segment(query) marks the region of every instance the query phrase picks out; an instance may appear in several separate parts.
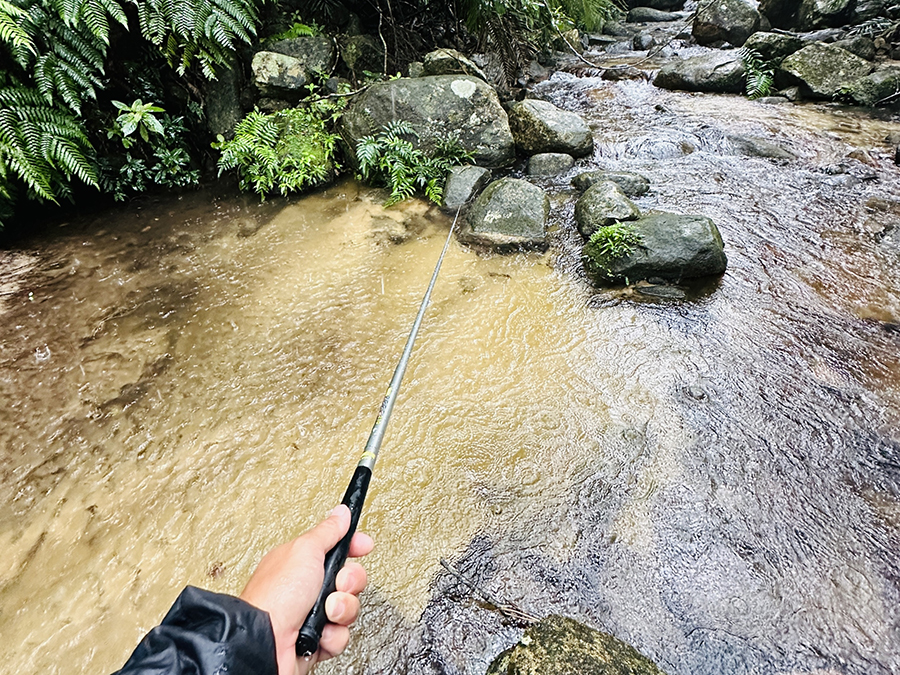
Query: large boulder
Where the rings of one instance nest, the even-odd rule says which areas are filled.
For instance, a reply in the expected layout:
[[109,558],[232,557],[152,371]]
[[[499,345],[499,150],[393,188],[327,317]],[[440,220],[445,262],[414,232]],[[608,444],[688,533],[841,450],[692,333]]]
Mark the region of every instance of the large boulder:
[[494,168],[510,164],[515,159],[515,146],[506,114],[501,105],[494,89],[478,78],[460,75],[443,75],[417,78],[402,78],[374,84],[356,98],[342,117],[342,136],[353,151],[359,139],[375,133],[391,121],[402,120],[409,122],[419,135],[418,145],[426,150],[434,148],[437,142],[456,137],[464,148],[473,153],[474,160],[478,165]]
[[501,252],[528,249],[544,250],[548,246],[546,225],[549,216],[550,202],[543,190],[522,179],[504,178],[490,184],[476,199],[470,208],[464,225],[460,232],[460,238],[463,242],[487,247]]
[[601,285],[626,280],[630,282],[656,277],[674,281],[723,273],[727,263],[721,235],[711,219],[696,215],[682,215],[663,212],[650,212],[631,223],[641,242],[627,255],[607,261],[599,250],[598,243],[589,241],[584,248],[585,269],[594,283]]
[[704,45],[722,41],[728,42],[735,46],[742,46],[749,36],[758,30],[760,26],[761,16],[755,5],[746,0],[712,0],[714,1],[701,4],[694,18],[692,34],[697,42]]
[[803,48],[807,43],[797,36],[771,32],[758,31],[752,34],[743,45],[747,50],[751,49],[759,53],[765,61],[778,65],[788,56]]
[[681,9],[684,5],[684,0],[628,0],[626,6],[629,10],[638,7],[649,7],[655,9],[664,10],[668,11]]
[[857,105],[873,107],[888,97],[900,92],[900,67],[892,66],[887,66],[878,69],[852,83],[847,90],[848,95]]
[[512,105],[509,114],[509,124],[517,147],[527,154],[555,152],[569,154],[576,157],[587,155],[593,150],[593,137],[590,129],[581,117],[575,113],[562,110],[549,102],[535,99],[527,99]]
[[741,93],[744,88],[744,70],[739,54],[734,51],[713,51],[708,53],[668,63],[659,71],[653,82],[656,86],[667,89],[724,93]]
[[874,67],[871,63],[841,48],[819,43],[813,43],[784,59],[777,74],[779,81],[799,85],[806,95],[818,98],[830,99],[843,89],[870,73]]
[[821,28],[844,26],[852,17],[855,4],[854,0],[802,0],[798,13],[798,27],[802,30],[815,30]]
[[304,36],[296,38],[286,39],[265,45],[268,51],[282,54],[299,60],[308,74],[317,73],[329,74],[333,69],[335,59],[333,42],[330,38],[323,36]]
[[423,76],[433,75],[462,74],[474,76],[487,81],[485,73],[471,60],[456,50],[443,48],[435,50],[425,55],[423,62]]
[[632,201],[628,199],[620,188],[610,180],[596,184],[589,188],[576,202],[574,213],[579,232],[587,239],[599,228],[610,225],[616,222],[637,220],[641,215],[640,210]]
[[449,211],[454,211],[467,203],[484,189],[491,180],[491,171],[486,168],[470,165],[452,167],[444,185],[442,204],[442,208]]
[[649,191],[650,180],[643,175],[632,172],[595,170],[582,173],[572,179],[572,184],[579,190],[584,191],[601,182],[610,181],[616,184],[624,194],[630,197],[640,196]]
[[516,645],[497,656],[488,669],[487,675],[629,675],[666,675],[655,664],[629,645],[611,635],[600,632],[572,619],[556,615],[551,615],[528,627],[523,637]]
[[274,52],[266,51],[260,51],[255,54],[252,60],[251,67],[254,83],[261,93],[268,96],[279,96],[292,93],[297,94],[309,81],[309,74],[302,61],[297,58]]

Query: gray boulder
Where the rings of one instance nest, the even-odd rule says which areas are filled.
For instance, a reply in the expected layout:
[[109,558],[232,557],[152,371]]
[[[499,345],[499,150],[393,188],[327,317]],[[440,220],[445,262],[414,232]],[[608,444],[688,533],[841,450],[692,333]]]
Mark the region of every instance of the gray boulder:
[[819,43],[813,43],[784,59],[777,74],[779,78],[800,86],[803,93],[812,97],[830,99],[837,93],[857,80],[869,74],[874,68],[873,64],[841,48]]
[[783,29],[795,27],[796,15],[799,9],[800,0],[760,0],[758,9],[760,13],[768,19],[772,27]]
[[297,92],[309,82],[309,75],[303,63],[299,59],[279,53],[264,51],[260,51],[255,54],[252,60],[251,67],[254,83],[263,95],[276,96],[291,92]]
[[530,249],[545,250],[548,244],[546,227],[550,208],[549,198],[541,189],[522,179],[504,178],[490,184],[476,199],[470,208],[464,225],[460,232],[460,240],[466,243],[483,246],[502,252]]
[[645,51],[650,49],[657,44],[655,38],[651,35],[647,33],[642,33],[634,36],[632,43],[632,47],[634,51]]
[[482,191],[491,180],[491,171],[485,168],[471,165],[453,167],[450,171],[446,180],[443,192],[442,208],[449,211],[453,211],[463,206]]
[[596,184],[589,188],[576,202],[574,214],[579,232],[587,239],[598,229],[612,224],[616,222],[636,220],[642,215],[639,208],[627,198],[621,189],[614,183],[610,181],[604,181]]
[[802,0],[798,13],[798,27],[802,30],[813,30],[823,28],[842,26],[848,22],[853,15],[854,0]]
[[384,70],[384,54],[382,44],[372,36],[366,35],[351,35],[342,41],[340,49],[341,58],[349,70],[359,76],[365,71],[380,73]]
[[744,69],[739,54],[734,51],[714,51],[682,60],[675,60],[665,65],[659,72],[653,82],[656,86],[667,89],[724,93],[741,93],[744,88]]
[[571,155],[564,153],[539,153],[530,157],[527,166],[526,173],[530,175],[555,175],[570,170],[574,165],[574,159]]
[[900,67],[893,66],[887,66],[878,69],[852,83],[849,87],[848,93],[851,99],[858,105],[872,107],[876,106],[882,100],[900,91]]
[[630,254],[610,261],[605,260],[597,245],[589,241],[584,248],[585,269],[594,283],[600,285],[626,280],[630,282],[656,277],[673,281],[722,273],[726,268],[727,261],[720,233],[711,219],[696,215],[683,215],[661,212],[651,212],[630,223],[640,238],[640,242]]
[[417,78],[403,78],[374,84],[356,98],[342,117],[342,136],[353,151],[359,138],[375,133],[388,123],[395,120],[404,120],[410,123],[419,135],[418,144],[426,150],[432,149],[438,141],[456,137],[465,149],[473,153],[474,161],[479,165],[493,168],[510,164],[515,158],[515,147],[507,117],[493,88],[478,78],[460,75],[443,75]]
[[584,191],[597,184],[606,181],[610,181],[616,184],[624,194],[630,197],[638,197],[648,192],[650,181],[644,176],[636,173],[623,171],[605,171],[600,170],[581,173],[572,180],[572,184],[579,190]]
[[423,76],[436,75],[462,74],[475,76],[487,82],[486,74],[471,60],[455,49],[439,49],[426,54],[423,60]]
[[555,152],[564,153],[579,157],[589,154],[593,149],[593,138],[590,128],[579,115],[558,108],[550,102],[533,99],[526,99],[513,105],[509,112],[509,125],[517,147],[527,154]]
[[874,41],[870,38],[865,36],[855,36],[855,37],[834,41],[833,46],[841,48],[869,61],[874,61],[877,52]]
[[326,75],[332,71],[335,59],[333,42],[330,38],[322,36],[304,36],[295,38],[278,41],[267,45],[267,51],[278,53],[298,59],[303,65],[307,73],[325,73]]
[[639,6],[668,11],[681,9],[684,5],[684,0],[628,0],[626,5],[629,10]]
[[735,46],[742,46],[749,37],[760,28],[761,16],[755,5],[745,0],[714,0],[700,5],[693,22],[692,34],[698,43],[705,45],[725,40]]
[[551,615],[528,627],[522,639],[513,647],[501,653],[489,666],[487,675],[570,675],[577,672],[586,675],[666,675],[655,664],[629,645],[608,634],[597,631],[572,619],[556,615]]
[[630,23],[665,22],[678,21],[682,15],[650,7],[636,7],[628,11],[626,21]]
[[772,63],[777,66],[787,57],[805,46],[806,42],[800,38],[792,35],[786,35],[778,33],[758,31],[752,34],[743,45],[746,49],[752,49],[758,52],[764,60]]
[[222,135],[227,138],[232,138],[234,129],[243,117],[243,109],[241,103],[241,84],[239,72],[232,69],[222,70],[217,73],[217,79],[205,82],[204,110],[208,129],[214,135]]

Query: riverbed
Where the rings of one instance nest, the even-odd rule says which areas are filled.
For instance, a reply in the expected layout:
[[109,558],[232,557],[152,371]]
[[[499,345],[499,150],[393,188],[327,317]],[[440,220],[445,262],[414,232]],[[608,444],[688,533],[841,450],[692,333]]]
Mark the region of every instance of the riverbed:
[[[900,174],[888,138],[900,136],[898,117],[821,104],[781,105],[658,90],[644,80],[611,82],[580,72],[559,72],[536,90],[562,107],[583,113],[595,131],[596,151],[565,176],[537,180],[552,196],[553,245],[547,254],[486,255],[452,243],[379,459],[362,526],[376,539],[363,611],[349,651],[319,671],[483,674],[489,662],[522,633],[439,567],[443,556],[482,587],[536,615],[564,613],[627,640],[670,673],[888,673],[900,671]],[[237,594],[265,550],[312,525],[339,500],[370,428],[451,220],[419,200],[383,209],[384,194],[347,180],[306,197],[265,202],[211,191],[153,199],[54,224],[41,236],[4,253],[0,334],[0,488],[5,496],[0,507],[0,657],[12,672],[103,672],[117,669],[186,583]],[[651,189],[638,206],[711,216],[723,234],[730,265],[721,280],[685,289],[686,299],[652,298],[634,289],[592,290],[581,272],[571,176],[596,167],[635,170],[651,178]],[[734,149],[735,134],[767,139],[795,155],[790,161],[747,156]]]

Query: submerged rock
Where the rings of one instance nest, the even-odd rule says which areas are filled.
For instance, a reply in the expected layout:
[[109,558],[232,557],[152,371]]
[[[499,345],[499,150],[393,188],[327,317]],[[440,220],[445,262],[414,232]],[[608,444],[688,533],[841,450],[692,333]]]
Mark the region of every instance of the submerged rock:
[[551,615],[530,626],[518,644],[500,654],[488,668],[486,675],[666,675],[655,664],[629,645],[611,635],[598,631],[572,619],[556,615]]
[[665,65],[658,73],[653,83],[660,88],[723,93],[741,93],[744,87],[744,70],[739,54],[734,51],[715,51],[682,60],[677,60]]
[[545,250],[548,244],[546,227],[550,208],[549,199],[543,190],[522,179],[504,178],[490,184],[476,199],[470,209],[463,227],[460,232],[460,238],[463,242],[488,247],[501,252],[528,249]]
[[487,82],[486,74],[471,60],[457,50],[444,48],[435,50],[425,55],[423,62],[423,76],[436,75],[462,74],[475,76]]
[[720,233],[712,220],[704,216],[675,214],[663,212],[651,212],[630,223],[642,241],[630,254],[605,263],[596,246],[589,242],[584,247],[585,270],[596,285],[605,285],[625,280],[632,282],[653,277],[676,281],[684,279],[719,274],[725,271],[727,262]]
[[630,197],[638,197],[648,192],[650,183],[649,179],[640,174],[624,171],[610,171],[596,170],[582,173],[572,179],[572,184],[579,190],[583,191],[600,182],[610,181],[616,184],[624,194]]
[[839,47],[814,42],[784,59],[778,72],[779,76],[799,85],[804,93],[819,98],[830,99],[843,89],[870,73],[874,68],[873,64]]
[[531,154],[555,152],[568,154],[578,157],[589,154],[593,148],[593,137],[590,129],[581,117],[575,113],[562,110],[549,102],[535,99],[527,99],[513,105],[509,113],[509,125],[517,146],[524,152]]
[[777,144],[766,139],[753,136],[733,135],[728,137],[729,142],[739,154],[750,156],[786,160],[791,160],[796,159],[796,155]]
[[574,166],[574,159],[571,155],[564,153],[539,153],[530,157],[527,166],[527,174],[532,175],[555,175],[567,171]]
[[466,150],[471,151],[477,164],[491,168],[504,166],[512,162],[515,156],[515,147],[507,117],[493,88],[480,79],[462,75],[442,75],[417,78],[401,78],[372,85],[355,99],[342,118],[342,132],[352,151],[360,138],[373,134],[391,121],[404,120],[410,123],[419,135],[418,146],[432,149],[438,141],[456,137]]
[[700,5],[693,23],[692,34],[698,43],[705,45],[725,40],[735,46],[742,46],[749,37],[760,28],[761,16],[755,5],[745,0],[715,0]]
[[471,165],[453,167],[450,171],[444,186],[442,208],[453,211],[464,205],[481,192],[491,179],[491,171],[485,168]]
[[638,207],[626,197],[622,190],[613,181],[604,181],[596,184],[589,188],[576,202],[574,215],[580,233],[587,239],[599,228],[621,221],[631,221],[640,218],[641,213]]
[[659,22],[668,22],[680,20],[681,15],[674,13],[650,7],[642,6],[629,10],[626,20],[630,23]]
[[770,32],[759,31],[752,34],[744,44],[744,48],[756,50],[765,61],[778,65],[788,56],[803,48],[807,43],[799,37]]

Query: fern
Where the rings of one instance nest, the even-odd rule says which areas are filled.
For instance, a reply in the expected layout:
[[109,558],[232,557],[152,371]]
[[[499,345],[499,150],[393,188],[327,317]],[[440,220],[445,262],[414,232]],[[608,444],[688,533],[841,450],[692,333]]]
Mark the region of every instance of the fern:
[[136,5],[141,33],[153,44],[161,49],[171,65],[182,75],[196,62],[206,78],[215,79],[215,67],[228,63],[233,51],[239,43],[251,43],[255,37],[258,18],[258,6],[264,0],[130,0]]
[[345,99],[335,103],[319,101],[304,108],[289,109],[270,114],[251,112],[236,126],[234,138],[228,142],[221,138],[212,146],[222,151],[218,164],[220,173],[237,168],[241,190],[255,190],[263,199],[275,190],[284,195],[323,183],[338,167],[335,159],[338,135],[329,131],[329,126],[346,104]]
[[436,203],[440,203],[447,174],[452,167],[471,161],[471,153],[466,152],[456,139],[445,139],[439,142],[430,156],[416,147],[406,137],[418,138],[418,134],[407,121],[395,121],[386,125],[377,135],[364,137],[358,141],[356,151],[360,177],[365,180],[388,186],[392,190],[386,205],[391,205],[415,195],[417,191],[423,192],[428,199]]
[[745,92],[749,99],[753,100],[770,95],[774,80],[774,69],[769,63],[765,61],[760,53],[753,49],[742,47],[740,51],[741,60],[746,76]]
[[26,20],[27,13],[20,8],[7,0],[0,0],[0,43],[7,43],[19,50],[35,53],[35,49],[28,30],[21,23]]

